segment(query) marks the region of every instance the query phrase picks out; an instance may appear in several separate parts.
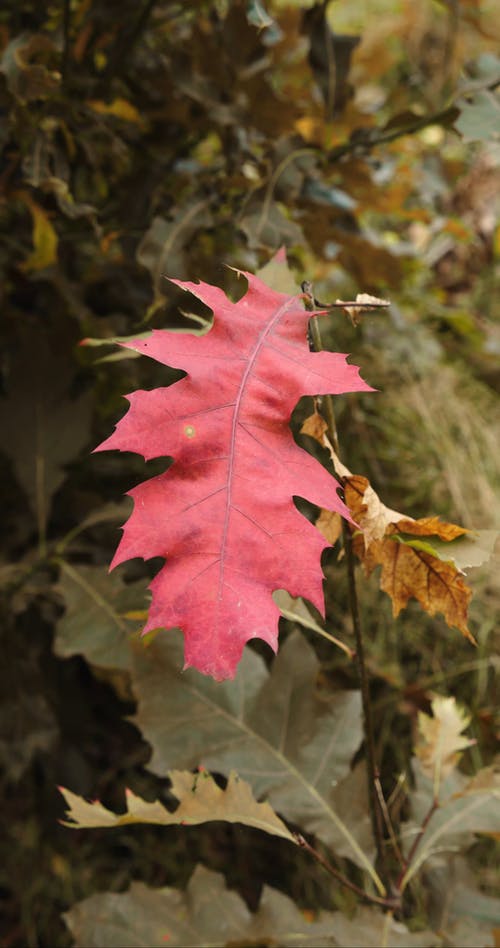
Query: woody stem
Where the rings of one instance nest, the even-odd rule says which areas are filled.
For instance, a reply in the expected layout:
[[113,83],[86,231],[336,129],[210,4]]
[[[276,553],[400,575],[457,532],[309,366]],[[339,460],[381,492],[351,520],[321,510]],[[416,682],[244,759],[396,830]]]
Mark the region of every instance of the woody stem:
[[[374,731],[369,678],[365,658],[365,652],[356,583],[354,553],[352,547],[352,536],[347,522],[343,518],[342,525],[348,583],[349,608],[352,620],[356,651],[356,660],[361,691],[363,714],[364,738],[366,758],[369,805],[372,828],[377,854],[377,862],[381,870],[383,882],[387,883],[387,869],[386,850],[384,842],[383,817],[377,793],[377,784],[379,780],[379,773],[376,760]],[[328,429],[328,437],[339,457],[339,442],[332,397],[327,395],[322,398],[322,409]],[[313,317],[310,324],[313,349],[320,352],[323,347],[318,319]]]

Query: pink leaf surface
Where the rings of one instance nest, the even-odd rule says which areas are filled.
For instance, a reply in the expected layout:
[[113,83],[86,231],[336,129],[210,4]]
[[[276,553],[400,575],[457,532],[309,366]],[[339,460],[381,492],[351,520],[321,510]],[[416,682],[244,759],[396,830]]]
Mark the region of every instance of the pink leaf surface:
[[167,472],[140,484],[129,492],[135,505],[110,568],[134,557],[164,557],[167,561],[151,583],[152,601],[144,632],[161,627],[181,626],[185,636],[185,667],[192,666],[218,680],[233,677],[246,642],[258,636],[277,651],[279,610],[271,596],[278,587],[308,599],[323,613],[321,554],[328,542],[295,507],[292,496],[301,496],[318,505],[350,516],[337,494],[338,482],[311,456],[295,443],[289,425],[290,416],[300,396],[371,390],[342,354],[325,352],[311,353],[305,337],[310,313],[304,310],[302,297],[276,292],[247,272],[248,289],[244,297],[234,305],[216,285],[171,281],[194,294],[215,312],[213,328],[204,336],[160,330],[124,345],[169,366],[186,370],[187,376],[168,387],[128,394],[130,408],[111,436],[95,450],[134,451],[147,459],[171,455],[175,460]]

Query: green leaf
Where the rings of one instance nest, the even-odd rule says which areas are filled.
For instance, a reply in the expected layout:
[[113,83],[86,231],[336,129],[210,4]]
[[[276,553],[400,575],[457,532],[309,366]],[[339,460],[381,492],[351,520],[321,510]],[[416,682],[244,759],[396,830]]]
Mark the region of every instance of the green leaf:
[[[472,840],[471,834],[488,833],[500,833],[500,775],[492,767],[483,769],[471,779],[457,771],[452,771],[440,786],[439,805],[426,825],[414,859],[408,868],[403,881],[403,888],[428,860],[437,853],[467,846]],[[411,796],[412,820],[404,826],[403,835],[408,848],[430,810],[433,798],[433,781],[423,774],[419,763],[414,761],[416,787]]]
[[260,0],[247,0],[246,13],[248,22],[259,29],[262,29],[270,27],[274,25],[274,21],[268,13]]
[[[120,336],[100,338],[87,337],[81,340],[80,345],[88,347],[99,347],[111,345],[116,345],[121,343],[125,343],[146,338],[152,334],[150,330],[144,332],[126,336]],[[136,352],[133,356],[137,356]]]
[[356,772],[350,773],[350,762],[362,739],[360,695],[357,691],[343,692],[333,698],[318,694],[315,689],[319,666],[313,651],[299,633],[292,634],[281,648],[270,675],[261,658],[249,649],[245,651],[236,679],[217,683],[191,669],[181,673],[183,648],[181,635],[170,630],[157,636],[151,646],[134,656],[133,686],[139,705],[135,722],[154,749],[149,768],[163,776],[171,767],[194,768],[201,764],[208,769],[227,775],[234,769],[250,783],[257,798],[265,797],[276,810],[308,832],[314,832],[340,855],[347,856],[372,874],[373,845],[367,811],[362,819],[356,804],[356,796],[362,794]]
[[127,813],[117,815],[98,802],[90,803],[66,789],[59,788],[69,808],[66,817],[74,822],[64,824],[74,828],[99,827],[112,827],[132,823],[152,823],[165,826],[174,825],[192,826],[207,822],[220,821],[244,824],[290,841],[296,845],[296,839],[268,803],[258,803],[254,798],[249,784],[239,778],[235,772],[230,773],[227,785],[224,790],[217,785],[211,775],[204,771],[194,774],[188,771],[170,771],[168,776],[172,784],[171,791],[180,803],[174,813],[170,812],[159,802],[149,803],[127,791]]
[[455,127],[463,137],[466,142],[475,141],[491,141],[500,137],[500,102],[495,93],[487,90],[481,90],[474,95],[471,102],[466,102],[461,105],[461,114],[455,123]]
[[75,567],[62,560],[59,587],[66,605],[66,612],[57,624],[54,648],[56,654],[64,658],[80,653],[92,664],[105,668],[128,669],[131,663],[130,640],[137,637],[143,623],[134,614],[147,610],[148,600],[145,584],[141,582],[126,585],[119,573],[109,573],[102,567],[83,565]]
[[465,573],[466,568],[479,567],[488,561],[494,553],[499,534],[498,530],[481,530],[468,533],[450,541],[443,541],[436,536],[416,537],[409,534],[399,533],[390,534],[389,538],[412,548],[436,557],[443,562],[452,563],[460,572]]
[[57,233],[44,209],[32,199],[30,195],[24,194],[23,199],[31,212],[33,223],[32,237],[33,241],[33,250],[26,260],[21,264],[21,269],[28,272],[41,270],[57,262],[58,238]]
[[383,946],[387,948],[438,948],[442,943],[440,936],[428,930],[419,932],[410,932],[404,923],[395,921],[391,913],[385,914],[377,909],[369,907],[361,907],[352,918],[338,911],[332,917],[332,932],[334,933],[335,943],[340,948],[379,948]]
[[299,225],[285,213],[284,206],[273,203],[267,210],[259,204],[253,209],[249,209],[241,220],[240,225],[248,240],[248,247],[255,248],[265,247],[272,250],[276,250],[283,245],[304,245],[304,235]]
[[285,249],[281,248],[264,266],[257,270],[256,274],[264,283],[277,292],[285,293],[292,296],[297,295],[300,291],[293,274],[288,265]]
[[446,542],[433,537],[428,540],[429,551],[443,561],[450,561],[462,572],[469,568],[479,567],[488,561],[493,554],[499,535],[498,530],[480,530],[460,537],[450,542]]
[[283,33],[277,21],[273,19],[265,8],[261,0],[247,0],[246,7],[246,14],[248,22],[259,29],[265,31],[262,36],[262,41],[265,46],[272,46],[279,42],[283,37]]
[[453,853],[445,862],[442,858],[431,870],[425,872],[425,886],[431,897],[431,920],[435,929],[446,934],[446,945],[450,948],[475,948],[479,945],[489,948],[493,948],[496,944],[494,928],[500,928],[500,899],[482,892],[479,886],[480,880],[476,869],[472,871],[463,857]]
[[11,458],[17,479],[25,491],[31,507],[36,516],[40,537],[44,535],[53,495],[66,478],[65,465],[74,459],[88,439],[90,430],[90,397],[87,393],[72,400],[70,393],[74,375],[67,335],[62,331],[49,344],[47,332],[42,328],[32,327],[30,331],[21,331],[10,360],[7,396],[0,399],[0,426],[2,430],[2,450]]
[[278,606],[283,617],[312,631],[327,639],[340,648],[352,659],[354,655],[353,650],[343,642],[332,635],[315,621],[306,602],[300,597],[293,598],[285,589],[274,590],[273,598]]
[[134,881],[127,892],[95,894],[75,905],[63,916],[74,937],[76,948],[136,948],[165,945],[171,948],[222,948],[227,945],[271,945],[275,948],[335,948],[339,946],[346,948],[378,948],[383,944],[388,948],[432,948],[441,944],[441,940],[431,932],[410,933],[405,925],[375,909],[363,908],[351,920],[338,912],[320,911],[311,922],[288,896],[265,885],[258,910],[252,914],[240,896],[235,891],[228,891],[223,876],[198,865],[193,874],[185,892],[173,888],[153,889]]
[[182,276],[186,271],[185,257],[187,252],[187,247],[199,231],[212,225],[212,217],[209,207],[210,201],[204,198],[185,205],[174,219],[168,220],[160,216],[154,217],[150,226],[139,244],[136,254],[136,260],[150,272],[153,284],[154,294],[153,308],[157,308],[165,302],[162,289],[165,284],[165,277],[171,275]]
[[306,182],[304,188],[304,196],[310,200],[316,203],[334,207],[347,212],[354,210],[357,205],[357,201],[351,197],[348,193],[336,187],[324,183],[313,178],[309,178]]

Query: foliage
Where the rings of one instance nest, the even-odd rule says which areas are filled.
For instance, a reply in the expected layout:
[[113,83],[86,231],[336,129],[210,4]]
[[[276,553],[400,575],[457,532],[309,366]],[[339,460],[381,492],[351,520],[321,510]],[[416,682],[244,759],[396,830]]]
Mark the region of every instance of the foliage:
[[104,943],[111,946],[134,946],[141,940],[153,945],[166,940],[187,948],[194,943],[217,943],[221,937],[228,943],[268,943],[271,938],[273,945],[285,946],[291,943],[316,948],[335,946],[357,946],[361,937],[366,948],[377,948],[383,936],[388,948],[423,948],[437,944],[429,933],[411,934],[405,926],[392,920],[382,922],[371,909],[361,908],[354,919],[348,919],[344,914],[323,912],[314,920],[299,911],[290,899],[272,889],[264,889],[258,913],[252,915],[236,893],[227,891],[220,876],[198,866],[184,895],[173,889],[151,890],[136,882],[127,894],[94,895],[85,903],[75,906],[66,917],[77,943],[94,948]]
[[134,506],[112,565],[139,555],[146,560],[167,553],[167,563],[151,583],[152,601],[144,631],[182,624],[186,641],[184,667],[193,666],[219,680],[234,675],[245,641],[259,637],[276,650],[278,609],[270,593],[285,585],[296,595],[303,594],[322,611],[321,575],[315,566],[325,545],[309,522],[298,513],[292,497],[303,493],[306,476],[308,500],[350,514],[336,494],[336,482],[294,444],[288,422],[300,395],[369,389],[342,354],[310,353],[306,341],[308,314],[295,297],[275,292],[248,273],[248,290],[242,299],[233,305],[217,287],[187,283],[181,284],[214,310],[214,327],[201,337],[158,330],[145,339],[122,344],[164,363],[189,370],[173,391],[163,388],[129,394],[130,409],[113,434],[97,450],[114,448],[138,452],[146,458],[173,455],[174,463],[167,472],[131,490]]
[[[500,244],[495,208],[498,192],[498,15],[491,3],[332,3],[142,0],[66,0],[46,6],[24,0],[5,3],[0,14],[2,294],[2,478],[7,496],[2,519],[3,719],[0,747],[8,844],[1,878],[4,938],[8,945],[69,945],[73,933],[77,944],[154,943],[170,932],[170,944],[277,939],[277,943],[376,944],[460,945],[493,944],[499,917],[494,871],[494,634],[500,598],[493,568],[471,573],[472,601],[462,571],[488,560],[498,525],[498,317],[494,308]],[[336,397],[339,449],[356,475],[343,474],[347,504],[366,535],[349,533],[370,578],[361,577],[358,588],[381,780],[394,834],[384,829],[389,874],[403,892],[399,919],[340,885],[332,869],[373,900],[385,875],[371,838],[354,644],[338,519],[334,550],[323,552],[325,619],[312,604],[274,593],[282,613],[280,653],[274,661],[258,642],[247,646],[237,678],[217,684],[182,665],[180,635],[172,631],[138,637],[146,621],[147,586],[162,564],[136,559],[109,576],[106,570],[128,510],[115,502],[131,483],[174,476],[160,457],[148,460],[90,452],[122,414],[122,392],[185,385],[177,371],[108,344],[147,338],[152,329],[204,345],[211,316],[204,304],[164,280],[165,274],[218,286],[240,308],[242,286],[233,269],[254,273],[285,244],[294,278],[259,270],[262,281],[287,296],[306,278],[321,301],[354,300],[359,292],[391,299],[390,311],[363,313],[356,331],[340,307],[320,321],[324,349],[350,352],[377,393]],[[215,773],[197,782],[224,802],[234,768],[253,793],[244,806],[272,806],[295,842],[229,823],[177,827],[167,772],[196,770],[202,764]],[[56,784],[69,785],[73,801],[99,798],[108,814],[124,815],[129,797],[175,818],[167,828],[147,823],[73,832],[57,822],[64,815]],[[291,420],[294,438],[316,457],[300,450],[303,489],[294,494],[336,509],[307,491],[316,475],[333,485],[332,456],[298,429],[319,405],[301,401]],[[390,583],[386,572],[400,559],[425,582],[436,573],[454,595],[452,604]],[[295,521],[311,534],[319,511],[299,500]],[[290,585],[294,551],[280,560],[284,589],[308,595],[309,586]],[[379,564],[399,622],[379,590]],[[475,641],[447,633],[440,614]],[[204,906],[199,934],[184,927]],[[318,557],[302,557],[321,583]],[[445,523],[464,533],[441,538]],[[329,875],[307,847],[329,864]]]

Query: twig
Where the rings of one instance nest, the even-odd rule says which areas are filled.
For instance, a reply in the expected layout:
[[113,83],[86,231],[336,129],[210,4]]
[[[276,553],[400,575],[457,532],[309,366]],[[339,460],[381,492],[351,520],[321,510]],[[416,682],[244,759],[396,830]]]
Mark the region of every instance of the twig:
[[354,553],[352,547],[352,538],[347,522],[343,521],[342,525],[347,568],[349,601],[355,639],[356,651],[356,658],[361,689],[364,722],[365,742],[370,812],[377,855],[383,881],[387,884],[386,854],[382,822],[382,817],[377,794],[377,782],[380,776],[376,762],[374,732],[371,699],[368,673],[365,660],[364,643],[362,631],[356,585]]
[[[386,853],[382,821],[382,815],[377,794],[377,783],[379,776],[375,754],[375,744],[369,678],[366,664],[356,585],[354,554],[352,548],[352,538],[346,521],[342,519],[342,525],[348,580],[349,603],[355,639],[356,659],[361,689],[363,711],[369,805],[373,835],[383,882],[387,885],[388,877],[386,862]],[[332,398],[327,395],[323,397],[322,406],[328,430],[328,435],[339,457],[339,443]],[[313,317],[311,321],[312,350],[321,351],[323,347],[320,330],[317,318]],[[313,303],[314,298],[312,287],[308,285],[305,302]]]
[[423,820],[416,835],[407,857],[402,868],[396,887],[398,891],[403,891],[405,880],[408,870],[412,863],[418,848],[428,826],[434,814],[439,807],[439,800],[434,796],[430,807]]
[[337,308],[355,308],[359,310],[385,308],[390,307],[390,302],[386,300],[381,300],[373,298],[369,301],[358,300],[352,301],[348,301],[338,300],[332,303],[323,303],[315,298],[312,285],[309,281],[302,281],[301,288],[307,301],[313,307],[320,310],[329,310]]
[[388,806],[384,797],[380,780],[377,776],[375,784],[378,801],[389,837],[396,857],[401,866],[405,863],[395,834]]
[[387,897],[376,896],[368,893],[345,876],[338,870],[317,850],[300,834],[294,832],[294,836],[298,845],[312,855],[317,862],[344,887],[354,892],[360,898],[373,904],[376,904],[391,909],[395,909],[399,907],[399,896]]
[[327,304],[321,303],[315,299],[314,302],[318,308],[328,310],[336,308],[342,308],[355,307],[362,310],[369,309],[386,308],[391,304],[386,301],[376,301],[368,303],[357,301],[341,301]]
[[462,99],[479,91],[494,91],[500,84],[500,79],[498,75],[490,79],[472,82],[466,86],[459,88],[448,106],[440,110],[415,119],[415,121],[399,127],[384,130],[382,129],[378,135],[376,130],[370,131],[333,148],[326,157],[331,162],[336,162],[346,155],[356,151],[361,152],[368,151],[382,144],[390,143],[404,136],[413,134],[433,125],[440,125],[445,126],[453,123],[460,113],[460,108],[455,103]]

